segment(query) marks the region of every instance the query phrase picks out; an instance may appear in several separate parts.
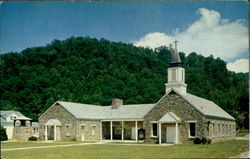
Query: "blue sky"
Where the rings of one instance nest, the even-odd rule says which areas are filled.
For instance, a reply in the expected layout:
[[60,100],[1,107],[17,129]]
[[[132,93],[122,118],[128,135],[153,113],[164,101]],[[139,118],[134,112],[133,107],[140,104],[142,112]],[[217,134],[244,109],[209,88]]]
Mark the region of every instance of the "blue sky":
[[[95,38],[105,38],[112,41],[120,41],[128,43],[134,43],[135,45],[142,46],[157,47],[151,43],[157,43],[154,38],[161,39],[167,38],[163,44],[166,45],[174,38],[180,38],[180,51],[184,51],[188,55],[195,46],[199,45],[195,42],[189,49],[185,48],[185,38],[190,37],[189,30],[196,29],[195,24],[198,23],[202,26],[201,22],[210,23],[210,19],[215,20],[219,20],[218,24],[214,24],[209,28],[213,33],[224,28],[235,30],[241,29],[240,34],[233,30],[231,38],[239,38],[243,35],[248,24],[247,9],[247,3],[242,1],[240,2],[233,1],[229,2],[221,1],[223,2],[3,2],[0,7],[0,38],[1,47],[0,54],[12,51],[20,51],[28,47],[41,46],[48,44],[55,39],[63,40],[71,36],[87,36]],[[193,50],[205,56],[212,54],[216,57],[220,57],[229,62],[233,62],[238,59],[248,58],[248,52],[239,45],[234,48],[238,53],[230,56],[225,54],[213,53],[213,50],[205,52],[201,49]],[[224,38],[225,30],[224,33],[219,32]],[[228,50],[220,50],[225,52]],[[205,8],[202,10],[198,9]]]

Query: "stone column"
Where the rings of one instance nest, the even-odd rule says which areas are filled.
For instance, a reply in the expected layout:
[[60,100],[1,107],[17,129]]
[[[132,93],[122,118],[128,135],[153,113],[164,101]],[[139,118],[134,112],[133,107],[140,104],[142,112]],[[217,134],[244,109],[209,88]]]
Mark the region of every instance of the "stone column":
[[110,140],[113,140],[113,134],[112,121],[110,121]]
[[54,125],[54,141],[56,141],[56,125]]
[[159,135],[158,133],[159,137],[159,144],[161,144],[161,123],[158,123]]
[[175,138],[175,143],[178,144],[178,123],[176,122],[175,126],[176,130],[175,135],[176,133]]
[[45,125],[45,133],[44,131],[45,135],[45,141],[49,140],[48,139],[47,134],[47,125]]
[[138,142],[138,125],[136,120],[135,123],[135,132],[136,138],[136,142]]

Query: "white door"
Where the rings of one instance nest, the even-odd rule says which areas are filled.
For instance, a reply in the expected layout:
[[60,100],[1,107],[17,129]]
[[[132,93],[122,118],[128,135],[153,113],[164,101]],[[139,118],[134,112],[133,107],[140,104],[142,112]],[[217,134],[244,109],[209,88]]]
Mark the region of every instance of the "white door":
[[169,143],[167,142],[171,143],[175,142],[175,126],[167,126],[166,129],[166,142]]
[[134,127],[132,127],[131,132],[132,130],[131,135],[131,139],[134,139],[135,141],[136,137],[136,131],[135,133],[136,128]]
[[85,141],[85,126],[81,126],[81,141]]

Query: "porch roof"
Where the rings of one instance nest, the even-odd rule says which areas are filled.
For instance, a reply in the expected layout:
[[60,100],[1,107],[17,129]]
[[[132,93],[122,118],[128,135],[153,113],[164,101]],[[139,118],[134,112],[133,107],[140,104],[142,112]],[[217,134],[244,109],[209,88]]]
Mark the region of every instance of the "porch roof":
[[165,114],[159,121],[161,123],[172,123],[179,122],[182,120],[180,118],[173,113],[171,112],[169,112]]
[[53,125],[61,126],[62,125],[60,121],[57,119],[52,119],[48,120],[45,124],[47,126],[55,126]]

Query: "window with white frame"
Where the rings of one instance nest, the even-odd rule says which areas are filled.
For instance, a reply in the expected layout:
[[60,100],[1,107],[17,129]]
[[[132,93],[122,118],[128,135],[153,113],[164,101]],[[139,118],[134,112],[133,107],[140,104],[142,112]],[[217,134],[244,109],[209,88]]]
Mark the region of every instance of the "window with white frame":
[[212,123],[212,136],[215,136],[215,129],[216,131],[215,127],[215,123]]
[[70,124],[65,124],[66,136],[70,136],[72,132],[72,125]]
[[96,126],[94,125],[93,124],[91,134],[94,135],[96,134]]
[[157,123],[152,123],[151,126],[151,137],[157,137],[158,133],[158,128]]
[[196,123],[194,122],[189,122],[189,138],[192,138],[196,136]]
[[220,136],[220,132],[221,134],[220,129],[220,123],[218,123],[217,130],[217,136]]
[[222,131],[222,135],[224,135],[225,131],[224,132],[225,127],[224,129],[224,124],[222,124],[222,129],[221,127]]
[[14,119],[13,116],[10,116],[10,120],[13,120]]

